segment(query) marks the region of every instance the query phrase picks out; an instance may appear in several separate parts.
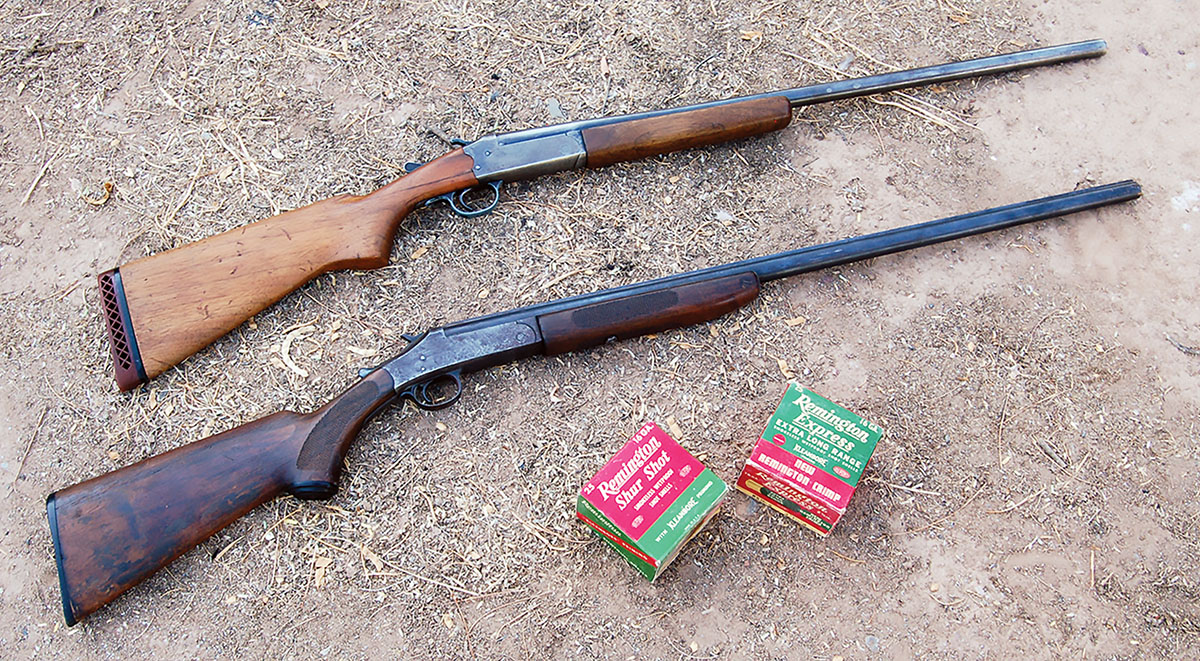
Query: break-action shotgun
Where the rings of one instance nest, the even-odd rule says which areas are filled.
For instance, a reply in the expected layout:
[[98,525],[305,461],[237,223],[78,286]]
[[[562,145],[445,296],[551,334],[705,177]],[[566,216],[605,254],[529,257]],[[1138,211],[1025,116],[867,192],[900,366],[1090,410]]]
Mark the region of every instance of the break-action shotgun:
[[1126,181],[709,268],[487,315],[435,328],[413,338],[401,354],[374,369],[362,371],[359,382],[312,413],[279,412],[50,494],[46,502],[66,621],[72,625],[257,506],[287,492],[301,499],[328,499],[334,495],[347,450],[367,420],[392,401],[409,400],[424,409],[438,409],[454,403],[462,393],[462,375],[529,357],[576,351],[604,343],[712,320],[754,300],[762,282],[1133,199],[1141,194],[1137,182]]
[[[487,213],[498,204],[500,183],[586,167],[595,167],[748,137],[785,127],[798,107],[899,89],[1099,56],[1106,51],[1105,41],[1092,40],[668,109],[559,124],[482,137],[411,170],[408,174],[369,194],[336,196],[106,271],[99,276],[100,299],[107,325],[116,379],[122,391],[134,388],[193,354],[321,273],[343,268],[370,269],[386,266],[400,221],[418,205],[444,200],[460,215]],[[481,189],[489,197],[476,208],[469,205],[466,192]]]

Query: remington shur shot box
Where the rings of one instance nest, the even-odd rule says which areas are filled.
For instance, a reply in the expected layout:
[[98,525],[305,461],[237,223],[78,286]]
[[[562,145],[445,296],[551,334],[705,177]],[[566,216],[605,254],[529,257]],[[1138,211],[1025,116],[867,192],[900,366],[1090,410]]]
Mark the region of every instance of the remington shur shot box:
[[789,387],[754,448],[737,482],[737,488],[759,499],[822,536],[828,535],[845,511],[851,498],[883,432],[880,427],[813,392],[792,383]]
[[688,540],[700,531],[717,510],[728,489],[727,485],[654,423],[648,421],[582,489],[577,499],[577,516],[620,554],[631,565],[652,582],[661,574]]

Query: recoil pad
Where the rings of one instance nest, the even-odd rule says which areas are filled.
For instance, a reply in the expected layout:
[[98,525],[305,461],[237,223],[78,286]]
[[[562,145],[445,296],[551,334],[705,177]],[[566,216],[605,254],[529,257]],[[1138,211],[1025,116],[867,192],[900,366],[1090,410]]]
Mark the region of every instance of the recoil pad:
[[146,375],[136,340],[119,270],[112,269],[98,275],[100,302],[106,325],[116,381],[121,391],[128,391],[147,381]]

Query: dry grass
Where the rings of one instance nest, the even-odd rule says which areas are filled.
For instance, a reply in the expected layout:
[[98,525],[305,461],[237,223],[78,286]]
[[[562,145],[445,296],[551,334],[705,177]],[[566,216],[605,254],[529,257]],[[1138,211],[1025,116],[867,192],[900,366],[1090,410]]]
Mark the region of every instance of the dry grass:
[[[1020,193],[1024,177],[991,169],[980,115],[1020,116],[1020,106],[976,107],[1025,84],[1017,75],[805,109],[791,129],[760,139],[507,187],[496,214],[464,221],[439,208],[415,212],[398,237],[391,267],[322,277],[137,393],[120,396],[110,380],[93,273],[340,192],[368,192],[447,148],[443,138],[547,124],[556,103],[568,119],[654,108],[1011,50],[1051,41],[1016,2],[942,2],[468,3],[312,3],[9,4],[0,9],[0,196],[0,295],[10,315],[0,330],[4,473],[15,487],[5,514],[0,615],[13,656],[488,657],[860,658],[875,643],[891,655],[1174,655],[1197,645],[1197,497],[1195,358],[1163,342],[1163,353],[1143,347],[1112,319],[1100,275],[1070,279],[1045,262],[1081,250],[1059,226],[1038,226],[773,284],[753,306],[710,324],[471,376],[460,404],[433,415],[402,406],[379,416],[352,450],[339,496],[323,506],[281,498],[240,521],[74,630],[62,631],[53,561],[40,503],[47,492],[283,408],[309,411],[402,346],[399,335],[461,318],[1065,189],[1084,179],[1066,159],[1038,190]],[[644,419],[675,420],[686,446],[732,480],[783,386],[784,370],[889,429],[851,514],[834,537],[819,542],[740,495],[658,584],[648,586],[571,518],[578,486]],[[1195,314],[1157,311],[1181,347],[1200,342]],[[1146,205],[1099,214],[1110,222],[1153,223]],[[1158,248],[1140,243],[1128,249],[1150,260]],[[1041,74],[1075,82],[1083,70]],[[1159,357],[1192,361],[1169,369]]]

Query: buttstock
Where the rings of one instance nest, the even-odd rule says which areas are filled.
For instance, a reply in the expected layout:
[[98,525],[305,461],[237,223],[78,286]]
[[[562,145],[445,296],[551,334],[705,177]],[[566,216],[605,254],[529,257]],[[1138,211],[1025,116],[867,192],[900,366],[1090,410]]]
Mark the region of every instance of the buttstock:
[[[318,275],[342,268],[371,269],[386,266],[399,222],[421,201],[478,183],[472,172],[473,160],[459,149],[443,156],[367,196],[337,196],[127,264],[101,276],[104,310],[112,338],[118,383],[126,391],[159,374],[203,348]],[[122,372],[118,346],[126,346],[135,369]],[[112,296],[105,293],[104,278],[119,274]]]
[[282,494],[289,484],[288,465],[293,462],[303,431],[297,427],[303,417],[289,412],[281,412],[53,493],[47,499],[47,512],[55,547],[65,619],[71,626],[260,504]]
[[283,411],[52,493],[47,499],[47,513],[55,551],[65,618],[71,626],[261,504],[287,492],[308,500],[333,496],[346,451],[368,417],[394,398],[391,377],[376,371],[315,412],[305,415]]

